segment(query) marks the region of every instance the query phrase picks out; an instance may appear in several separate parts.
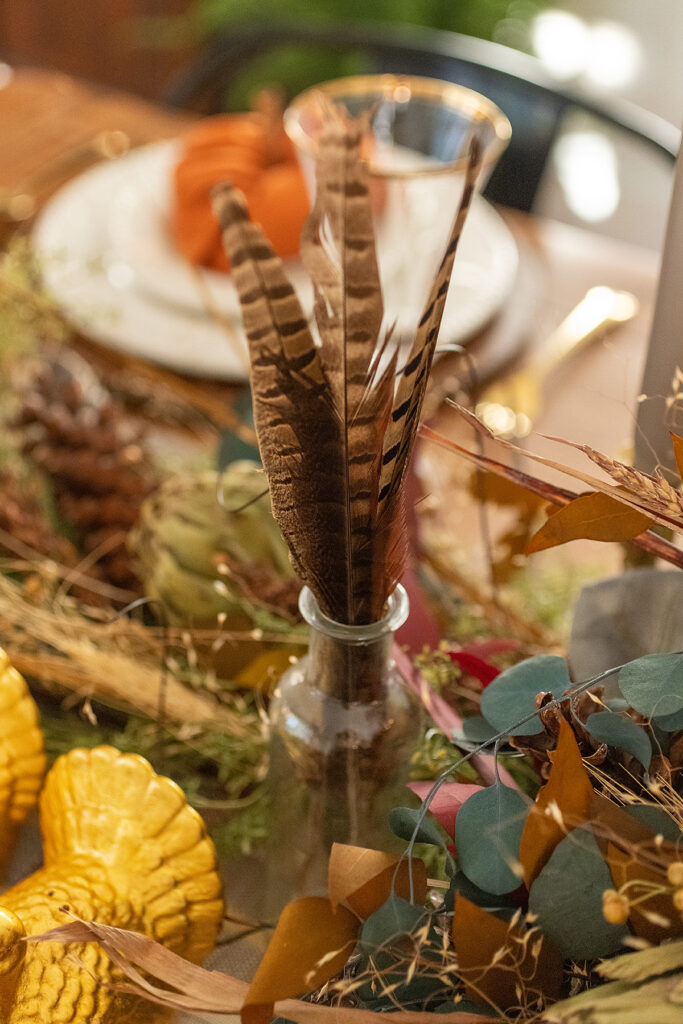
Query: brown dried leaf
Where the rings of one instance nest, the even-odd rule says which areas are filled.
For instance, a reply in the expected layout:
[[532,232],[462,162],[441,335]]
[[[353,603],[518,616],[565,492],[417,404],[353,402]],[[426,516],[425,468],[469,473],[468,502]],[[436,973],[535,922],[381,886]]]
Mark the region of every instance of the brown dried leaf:
[[[37,936],[32,936],[27,941],[54,941],[66,943],[96,941],[131,981],[114,988],[145,998],[158,1005],[198,1013],[238,1013],[249,985],[245,982],[189,963],[156,942],[140,934],[109,926],[79,920]],[[300,1024],[363,1024],[386,1024],[386,1015],[366,1010],[286,999],[276,1005],[276,1013]],[[433,1014],[425,1012],[399,1011],[392,1015],[393,1024],[433,1024]],[[440,1024],[480,1024],[481,1016],[465,1012],[456,1012],[440,1015]],[[157,987],[139,973],[135,965],[145,970],[151,977],[179,991]]]
[[[248,989],[247,983],[214,971],[210,971],[192,964],[153,940],[139,933],[97,923],[76,920],[68,924],[31,937],[26,941],[35,942],[55,941],[65,943],[96,941],[118,967],[134,982],[134,986],[115,986],[120,989],[145,997],[158,1004],[180,1009],[228,1013],[238,1013]],[[158,988],[140,974],[136,967],[143,969],[151,976],[173,987],[176,991]]]
[[252,981],[241,1011],[243,1024],[267,1024],[272,1019],[275,1002],[294,997],[317,988],[340,971],[348,959],[355,945],[360,924],[357,917],[343,906],[333,907],[330,900],[324,897],[305,897],[291,902],[282,911],[271,940]]
[[[364,848],[335,843],[331,851],[328,873],[328,887],[329,897],[333,910],[343,904],[363,921],[380,908],[393,893],[405,899],[410,899],[410,873],[408,860],[394,855]],[[427,880],[425,865],[418,857],[412,859],[413,901],[419,905],[423,904],[426,898]]]
[[[624,848],[631,848],[637,846],[644,847],[654,842],[654,832],[620,806],[614,803],[605,796],[594,792],[591,798],[589,817],[598,841],[606,848],[607,841],[611,841]],[[665,840],[659,847],[661,854],[667,856],[676,849],[675,845]]]
[[626,542],[654,525],[652,519],[639,511],[627,507],[618,500],[599,491],[581,495],[565,506],[551,511],[547,520],[531,538],[525,552],[530,554],[554,547],[578,539],[587,539],[606,542]]
[[517,989],[523,989],[530,1004],[542,995],[555,1001],[559,996],[562,980],[562,955],[545,937],[538,948],[535,941],[541,937],[537,932],[533,938],[471,902],[457,893],[452,929],[453,940],[458,959],[458,972],[465,984],[468,997],[480,1002],[483,996],[495,1008],[502,1011],[519,1006],[520,1000]]
[[544,499],[531,491],[521,483],[498,475],[492,472],[483,472],[472,474],[468,486],[469,492],[477,499],[503,506],[519,507],[520,511],[528,515],[533,515],[543,503]]
[[[578,495],[574,492],[512,467],[490,457],[470,450],[447,438],[423,424],[421,428],[421,436],[443,448],[457,454],[467,462],[527,487],[535,493],[549,501],[562,506],[566,505]],[[671,519],[655,514],[651,508],[645,508],[629,498],[624,491],[603,483],[595,478],[574,471],[562,464],[552,462],[494,437],[482,424],[483,432],[493,441],[497,441],[505,447],[510,448],[518,455],[526,456],[535,461],[543,463],[588,483],[591,489],[606,493],[632,508],[652,516],[653,520],[669,527],[679,527]],[[675,545],[656,534],[647,532],[633,539],[635,545],[683,569],[683,554]]]
[[578,825],[589,820],[593,789],[585,769],[574,733],[566,720],[562,719],[557,747],[552,758],[552,765],[548,781],[541,789],[527,818],[521,840],[519,858],[523,869],[525,884],[529,887],[547,862],[558,843]]
[[[640,493],[633,493],[622,486],[607,484],[595,477],[567,465],[520,448],[512,443],[496,436],[468,410],[454,403],[450,403],[462,418],[491,442],[537,463],[558,471],[582,482],[592,489],[606,494],[622,502],[629,507],[650,515],[654,521],[670,528],[680,528],[683,522],[683,509],[679,515],[666,514],[649,506],[648,500]],[[422,433],[442,446],[463,454],[466,450],[427,428],[422,428]],[[586,446],[575,445],[571,442],[552,437],[548,439],[582,450],[586,454]],[[624,484],[620,479],[619,484]]]

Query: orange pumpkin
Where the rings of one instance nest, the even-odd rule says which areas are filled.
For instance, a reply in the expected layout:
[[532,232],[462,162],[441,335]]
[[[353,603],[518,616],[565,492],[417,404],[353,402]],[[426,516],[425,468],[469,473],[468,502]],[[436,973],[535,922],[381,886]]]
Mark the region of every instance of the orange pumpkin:
[[252,219],[261,225],[278,255],[285,257],[298,253],[301,230],[309,209],[309,203],[305,185],[292,145],[284,132],[280,118],[276,121],[260,114],[217,115],[200,122],[186,134],[182,155],[175,168],[170,230],[175,244],[188,261],[194,264],[225,271],[230,268],[221,241],[219,228],[211,207],[210,194],[216,183],[229,180],[245,193]]

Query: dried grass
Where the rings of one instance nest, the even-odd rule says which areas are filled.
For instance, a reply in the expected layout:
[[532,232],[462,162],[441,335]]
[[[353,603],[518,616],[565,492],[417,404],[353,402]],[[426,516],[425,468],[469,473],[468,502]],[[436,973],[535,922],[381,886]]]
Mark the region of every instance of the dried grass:
[[[68,692],[79,698],[96,698],[105,704],[140,713],[151,718],[163,717],[171,721],[208,723],[240,735],[243,730],[242,714],[221,703],[210,693],[191,689],[164,669],[171,645],[180,648],[198,638],[177,631],[149,628],[126,617],[107,622],[87,617],[75,602],[64,596],[36,599],[26,587],[0,574],[0,642],[18,670],[39,680],[48,689]],[[202,637],[214,638],[219,632],[202,631]]]

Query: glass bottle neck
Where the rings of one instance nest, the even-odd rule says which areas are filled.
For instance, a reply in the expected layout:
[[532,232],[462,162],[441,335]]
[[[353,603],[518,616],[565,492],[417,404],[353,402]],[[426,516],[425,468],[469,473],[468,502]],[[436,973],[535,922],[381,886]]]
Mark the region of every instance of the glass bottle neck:
[[302,592],[299,604],[304,617],[311,627],[307,668],[307,674],[317,689],[346,704],[359,703],[367,704],[381,699],[385,689],[390,663],[393,633],[408,617],[408,599],[404,589],[399,585],[389,599],[386,615],[381,621],[360,626],[350,626],[335,622],[322,614],[311,591],[306,587]]

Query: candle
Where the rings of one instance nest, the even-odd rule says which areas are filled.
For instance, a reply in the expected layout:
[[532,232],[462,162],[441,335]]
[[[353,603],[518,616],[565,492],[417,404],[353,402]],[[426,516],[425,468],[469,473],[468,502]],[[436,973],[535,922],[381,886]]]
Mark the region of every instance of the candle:
[[651,473],[660,465],[675,483],[678,478],[669,432],[673,429],[683,434],[683,422],[675,424],[681,403],[672,401],[674,379],[678,367],[683,371],[683,160],[679,152],[674,178],[672,197],[663,252],[657,296],[641,390],[645,397],[638,409],[635,442],[635,464],[638,469]]

